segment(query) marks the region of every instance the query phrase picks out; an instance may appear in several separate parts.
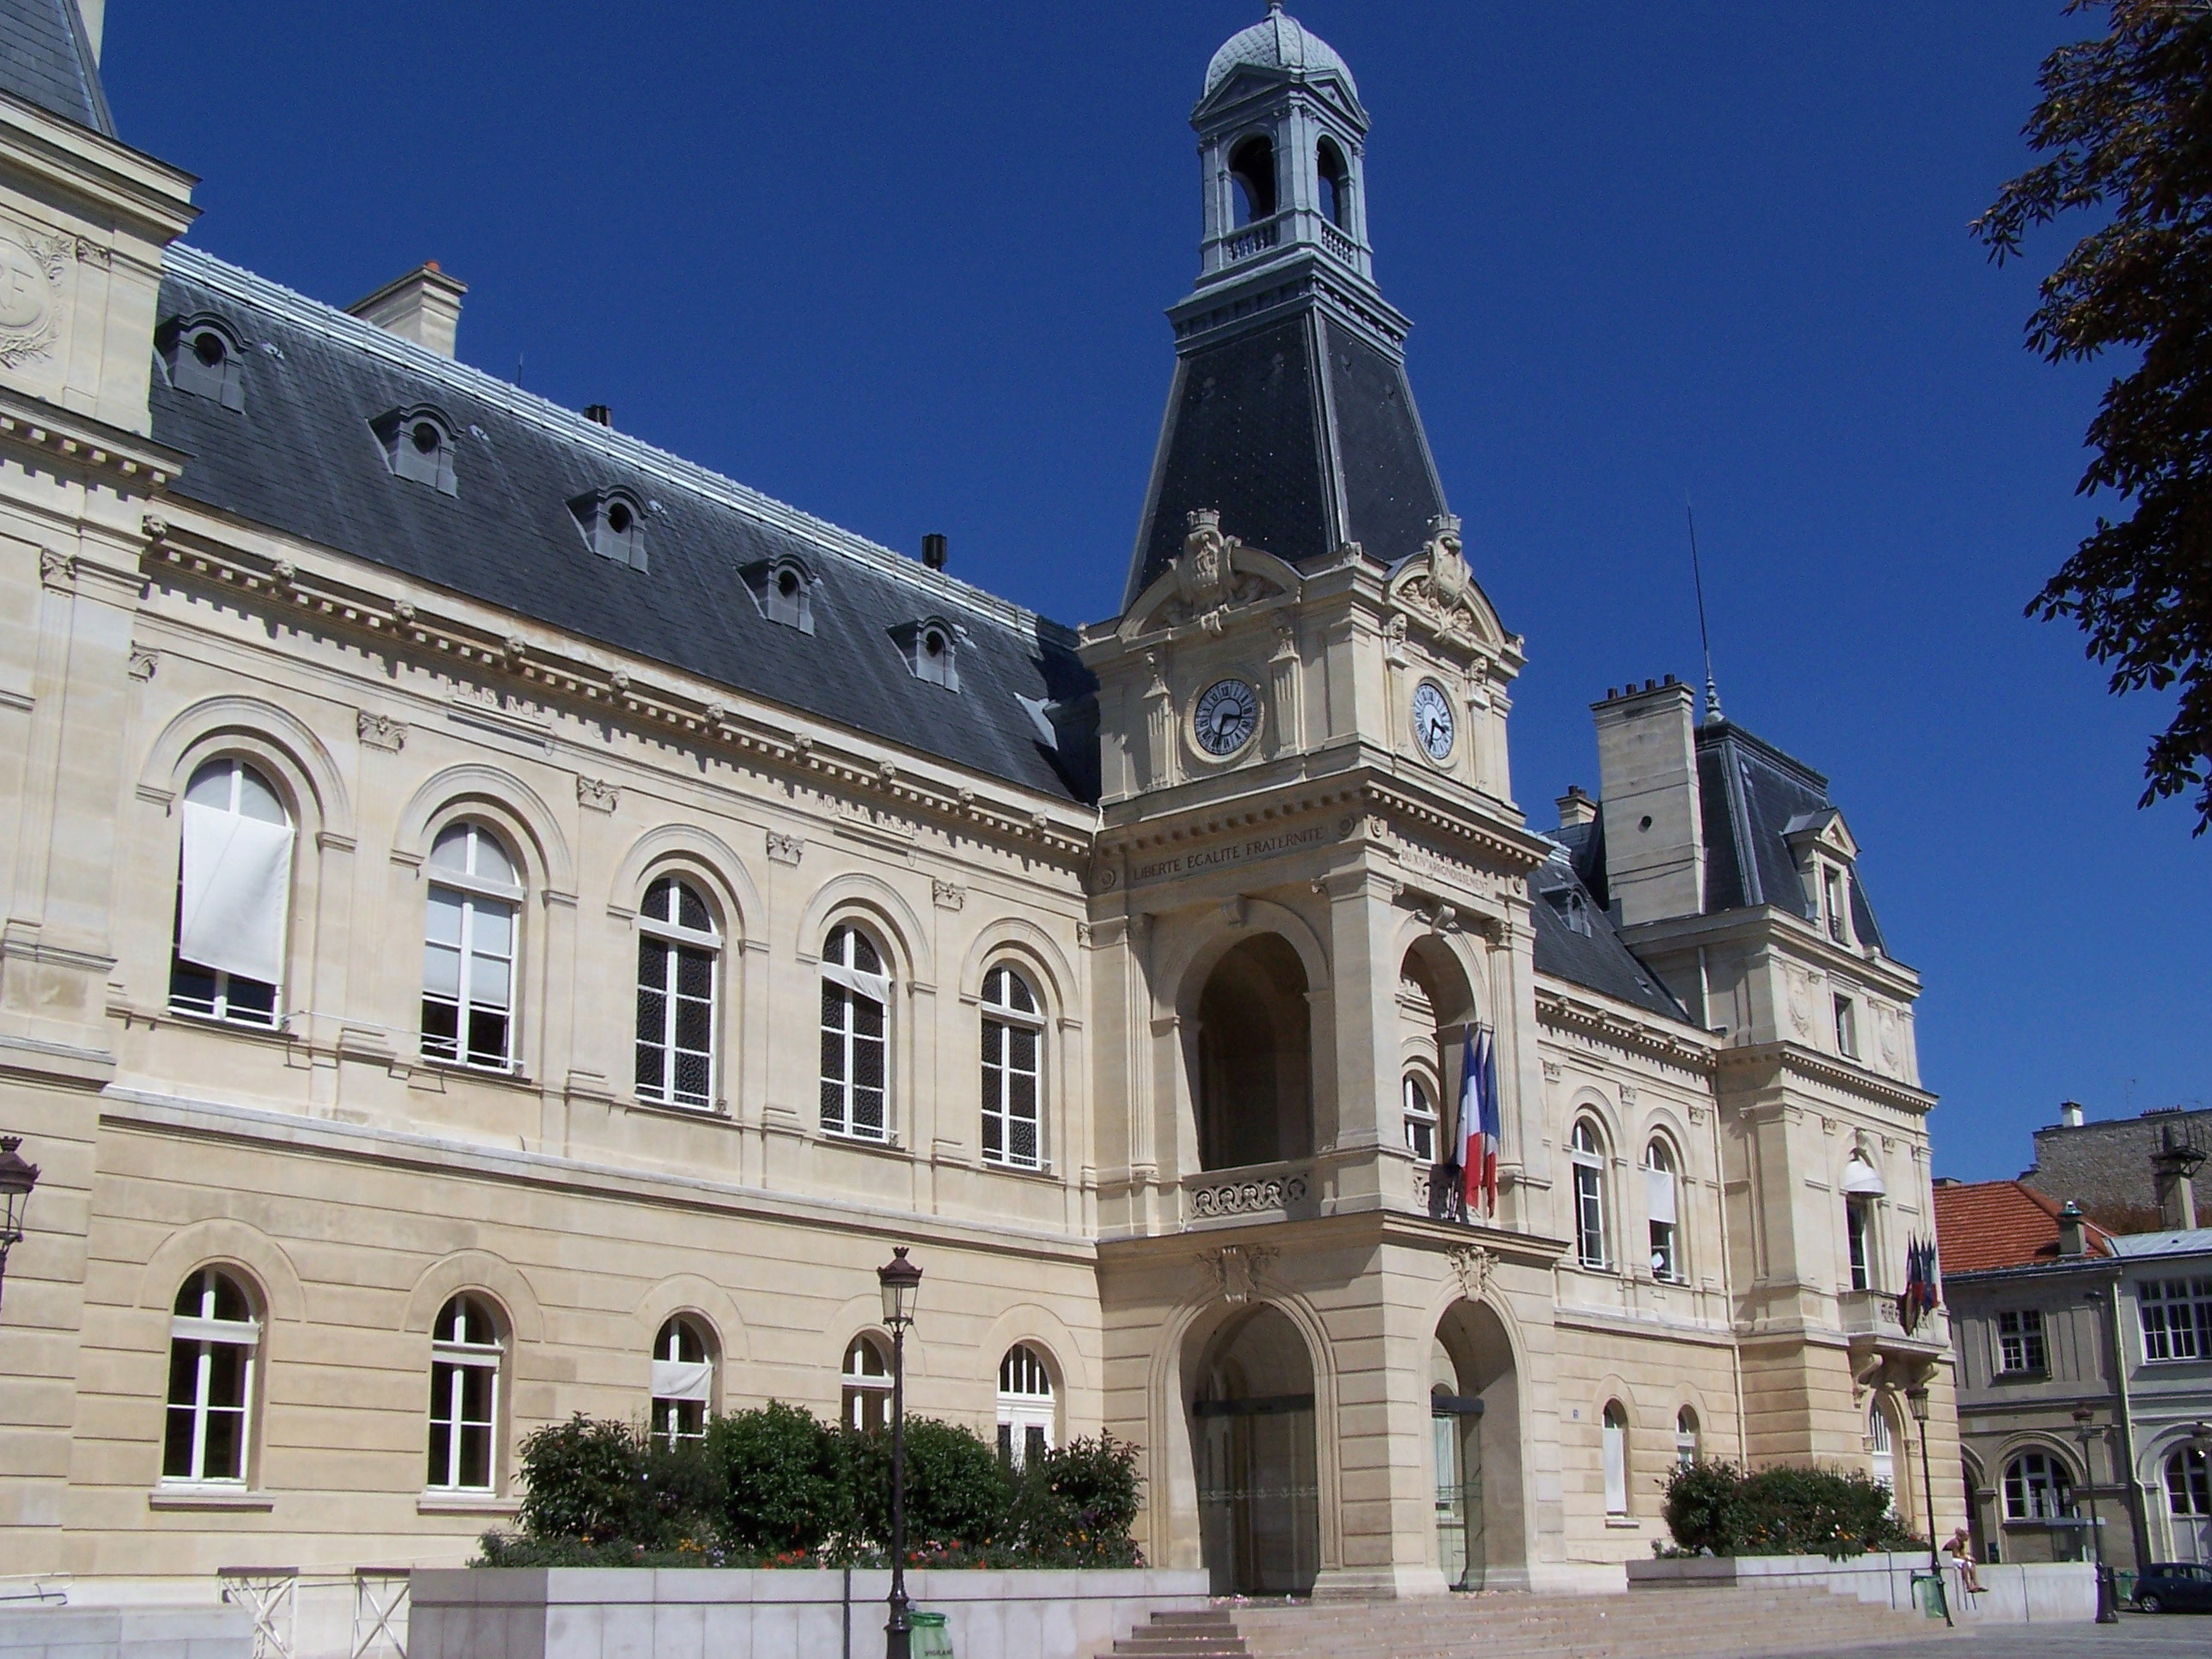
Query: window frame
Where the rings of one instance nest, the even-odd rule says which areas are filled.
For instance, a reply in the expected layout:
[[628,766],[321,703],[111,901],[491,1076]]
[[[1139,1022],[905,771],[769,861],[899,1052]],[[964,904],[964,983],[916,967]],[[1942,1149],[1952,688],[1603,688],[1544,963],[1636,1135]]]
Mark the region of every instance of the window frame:
[[[992,1167],[1039,1173],[1050,1168],[1046,1141],[1046,1090],[1048,1018],[1045,1003],[1030,975],[1014,962],[1000,961],[986,969],[979,997],[980,1122],[981,1158]],[[1017,1082],[1026,1075],[1030,1085],[1030,1120],[1033,1152],[1026,1160],[1012,1151],[1012,1132],[1021,1120],[1014,1107]],[[1033,1038],[1031,1063],[1025,1073],[1013,1060],[1016,1032],[1027,1031]],[[1032,1006],[1025,1011],[1011,1000],[1010,989],[1018,984]],[[997,1060],[993,1059],[993,1033],[997,1032]],[[999,1150],[992,1147],[994,1122]]]
[[[1657,1283],[1678,1285],[1688,1284],[1688,1276],[1683,1259],[1681,1214],[1684,1184],[1680,1156],[1667,1136],[1655,1133],[1648,1139],[1643,1168],[1646,1176],[1646,1201],[1651,1275]],[[1650,1177],[1663,1174],[1669,1181],[1674,1218],[1662,1222],[1651,1213],[1650,1190],[1657,1185]],[[1662,1255],[1666,1263],[1663,1271],[1659,1264]]]
[[1831,940],[1848,947],[1855,943],[1850,921],[1850,879],[1849,872],[1838,864],[1823,860],[1818,863],[1820,906],[1825,931]]
[[1679,1408],[1676,1415],[1674,1443],[1677,1468],[1686,1469],[1693,1467],[1698,1460],[1700,1450],[1700,1424],[1693,1407],[1685,1405]]
[[[426,1419],[426,1492],[447,1495],[497,1494],[501,1479],[501,1413],[505,1399],[504,1374],[510,1346],[507,1324],[491,1298],[478,1291],[463,1290],[446,1298],[432,1326],[429,1407]],[[471,1435],[482,1436],[485,1480],[481,1485],[463,1480]],[[489,1373],[483,1418],[467,1416],[466,1395],[468,1378]],[[445,1480],[435,1479],[427,1460],[435,1457],[441,1425],[446,1432]],[[472,1310],[489,1329],[487,1340],[471,1340],[468,1316]],[[462,1311],[459,1338],[441,1337],[457,1306]]]
[[2177,1447],[2164,1462],[2163,1473],[2167,1498],[2167,1514],[2174,1519],[2193,1521],[2212,1519],[2212,1455],[2185,1444]]
[[[649,1398],[648,1438],[672,1451],[684,1443],[703,1442],[708,1420],[714,1411],[715,1388],[721,1376],[717,1348],[701,1319],[680,1311],[666,1317],[656,1334],[651,1356],[655,1370]],[[702,1364],[708,1369],[704,1396],[662,1395],[659,1389],[658,1367],[664,1363]],[[684,1350],[687,1336],[698,1351],[697,1358],[686,1359]]]
[[[1570,1132],[1569,1156],[1577,1264],[1587,1270],[1608,1271],[1613,1266],[1609,1255],[1605,1170],[1607,1141],[1595,1118],[1586,1114],[1577,1116]],[[1590,1146],[1582,1145],[1586,1134]]]
[[[1401,1082],[1401,1125],[1407,1151],[1425,1165],[1435,1166],[1440,1160],[1442,1127],[1441,1112],[1426,1076],[1418,1071],[1407,1071]],[[1425,1146],[1416,1139],[1417,1133],[1425,1139]]]
[[[283,977],[273,982],[258,981],[190,961],[181,954],[184,849],[180,824],[167,1006],[172,1013],[239,1029],[264,1031],[281,1031],[285,1023]],[[251,774],[270,797],[293,839],[284,878],[288,896],[297,878],[298,823],[289,801],[266,769],[250,757],[228,753],[210,756],[194,764],[179,800],[204,806],[208,802],[191,802],[191,792],[212,768],[228,768],[228,803],[222,810],[236,817],[257,817],[242,811],[243,775]],[[232,984],[253,987],[267,993],[268,1010],[233,1008],[231,993]],[[186,969],[211,978],[214,992],[208,999],[179,995],[179,980]],[[290,915],[288,902],[281,956],[289,957]]]
[[[825,933],[817,973],[822,1012],[817,1024],[819,1047],[820,1130],[824,1138],[886,1146],[896,1145],[893,1127],[893,1002],[897,981],[890,970],[894,960],[881,939],[855,919],[835,921]],[[873,1127],[860,1123],[855,1098],[870,1089],[856,1079],[864,1042],[873,1042],[880,1048],[878,1122]],[[858,1030],[857,1009],[872,1002],[879,1013],[880,1030],[872,1037]],[[840,1077],[829,1075],[829,1039],[838,1038]],[[858,946],[864,944],[878,962],[877,971],[857,966]],[[833,1028],[828,1018],[833,987],[845,1022]],[[864,979],[881,980],[884,993],[880,999],[855,982]],[[842,938],[853,944],[842,957],[833,957],[832,950]],[[831,1090],[838,1095],[836,1121],[832,1122]]]
[[[726,945],[713,900],[704,885],[682,871],[660,872],[648,882],[635,918],[638,933],[632,1083],[636,1099],[652,1104],[709,1113],[720,1110]],[[678,1042],[683,1003],[702,1000],[681,990],[681,966],[685,952],[707,958],[705,1050],[686,1049]],[[704,1059],[707,1081],[699,1098],[688,1098],[678,1086],[675,1075],[681,1059],[687,1054]],[[662,999],[660,1031],[650,1041],[646,1031],[645,999],[650,994]],[[661,951],[662,984],[649,988],[646,981],[646,954],[657,947]],[[702,930],[682,922],[684,894],[696,901],[708,925]],[[640,1077],[648,1048],[659,1051],[660,1081],[650,1085]],[[676,921],[653,915],[649,906],[665,886]]]
[[[2071,1469],[2059,1455],[2039,1448],[2029,1447],[2018,1451],[2006,1462],[1999,1485],[2004,1521],[2008,1524],[2033,1525],[2073,1518],[2075,1508]],[[2040,1466],[2039,1471],[2027,1468],[2031,1461]]]
[[1853,1192],[1845,1194],[1847,1268],[1851,1291],[1868,1291],[1876,1290],[1875,1267],[1878,1251],[1875,1237],[1875,1194]]
[[[223,1264],[207,1264],[187,1274],[172,1306],[160,1483],[164,1486],[248,1491],[254,1471],[254,1437],[259,1424],[255,1397],[261,1371],[260,1350],[264,1325],[248,1280]],[[209,1474],[206,1464],[210,1420],[219,1414],[235,1417],[235,1474]],[[213,1404],[217,1348],[245,1351],[237,1359],[236,1407]],[[190,1425],[185,1470],[173,1473],[170,1466],[180,1409]],[[220,1317],[218,1284],[228,1285],[246,1311],[242,1321]],[[191,1366],[190,1399],[177,1399],[179,1360],[188,1357]],[[174,1311],[197,1282],[201,1285],[199,1313],[188,1315]]]
[[1846,994],[1836,993],[1832,995],[1833,1030],[1838,1054],[1856,1063],[1862,1059],[1860,1052],[1856,1000]]
[[1624,1405],[1617,1399],[1607,1400],[1600,1414],[1601,1447],[1601,1469],[1607,1522],[1624,1520],[1629,1517],[1631,1449],[1629,1443],[1629,1419]]
[[[515,1075],[520,1071],[519,1035],[522,982],[523,922],[528,890],[526,869],[505,833],[482,818],[459,814],[439,826],[431,840],[431,853],[424,860],[425,892],[422,921],[425,957],[417,1040],[424,1063],[496,1075]],[[495,907],[504,908],[507,924],[506,1006],[503,1010],[503,1053],[495,1063],[477,1057],[470,1031],[479,1006],[473,995],[473,963],[480,956],[490,960],[501,959],[476,948],[477,917],[492,914]],[[447,1042],[430,1034],[426,1017],[432,1004],[447,999],[430,989],[427,953],[433,949],[451,949],[458,956],[456,991],[451,1000],[454,1026],[449,1053],[440,1053],[434,1045]],[[460,921],[453,944],[430,939],[433,896],[442,889],[460,902]],[[434,864],[438,845],[457,827],[471,836],[464,870]],[[519,884],[476,872],[477,847],[488,840],[520,880]]]
[[[862,1432],[888,1425],[892,1387],[891,1362],[887,1346],[874,1332],[863,1331],[849,1340],[841,1364],[841,1422],[848,1428]],[[854,1355],[866,1352],[883,1368],[878,1373],[854,1364]]]
[[2194,1275],[2179,1279],[2143,1279],[2135,1285],[2139,1328],[2146,1364],[2189,1364],[2212,1359],[2212,1276]]
[[[1017,1470],[1025,1467],[1030,1455],[1052,1449],[1057,1442],[1059,1391],[1042,1348],[1034,1342],[1020,1341],[1011,1346],[1000,1359],[995,1406],[998,1449],[1002,1464]],[[1014,1378],[1017,1383],[1031,1376],[1042,1381],[1042,1392],[1009,1386],[1010,1371],[1024,1373]]]
[[1997,1310],[1991,1327],[1995,1342],[1995,1374],[1999,1376],[2040,1376],[2048,1375],[2048,1346],[2041,1309],[2027,1308]]

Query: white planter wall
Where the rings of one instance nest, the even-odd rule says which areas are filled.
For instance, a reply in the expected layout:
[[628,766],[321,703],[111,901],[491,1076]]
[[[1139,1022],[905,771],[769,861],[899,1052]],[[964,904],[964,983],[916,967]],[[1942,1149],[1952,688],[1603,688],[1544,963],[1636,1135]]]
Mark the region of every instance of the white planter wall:
[[[1814,1586],[1905,1611],[1912,1609],[1911,1577],[1929,1569],[1925,1553],[1889,1553],[1832,1561],[1820,1556],[1705,1558],[1630,1562],[1626,1570],[1631,1590],[1713,1587],[1730,1583]],[[1959,1570],[1947,1560],[1942,1573],[1954,1618],[1960,1623],[2090,1623],[2095,1618],[2096,1594],[2094,1566],[2084,1563],[1984,1565],[1978,1570],[1984,1593],[1976,1597],[1964,1595]]]

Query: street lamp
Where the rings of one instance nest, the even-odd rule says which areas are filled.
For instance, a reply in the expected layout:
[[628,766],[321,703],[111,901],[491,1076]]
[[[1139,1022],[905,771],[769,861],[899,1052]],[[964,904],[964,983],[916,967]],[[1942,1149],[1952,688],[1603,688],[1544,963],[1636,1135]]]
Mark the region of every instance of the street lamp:
[[27,1162],[19,1155],[20,1137],[0,1135],[0,1285],[4,1285],[5,1264],[9,1249],[24,1237],[23,1222],[30,1194],[40,1175],[40,1168]]
[[2086,1407],[2075,1408],[2071,1413],[2082,1449],[2083,1474],[2089,1498],[2091,1538],[2095,1552],[2097,1595],[2096,1623],[2116,1625],[2118,1621],[2114,1580],[2103,1544],[2095,1492],[2095,1476],[2091,1457],[2091,1443],[2099,1432],[2094,1425],[2094,1409]]
[[1929,1458],[1928,1429],[1931,1396],[1924,1382],[1906,1389],[1906,1399],[1917,1431],[1923,1480],[1924,1518],[1927,1525],[1931,1571],[1936,1595],[1940,1598],[1948,1627],[1954,1626],[1943,1583],[1932,1493],[1932,1474]]
[[904,1588],[903,1572],[905,1553],[903,1405],[903,1341],[907,1328],[913,1322],[922,1270],[908,1260],[908,1247],[895,1247],[893,1261],[878,1270],[884,1322],[893,1334],[891,1421],[893,1445],[892,1540],[892,1575],[887,1627],[886,1659],[909,1659],[911,1637],[910,1607]]

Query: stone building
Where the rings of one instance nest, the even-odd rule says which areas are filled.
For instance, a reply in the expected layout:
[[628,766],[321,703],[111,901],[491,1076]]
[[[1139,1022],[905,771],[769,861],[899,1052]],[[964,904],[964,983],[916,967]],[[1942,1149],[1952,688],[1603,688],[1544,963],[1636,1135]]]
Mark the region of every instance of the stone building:
[[2081,1105],[2069,1102],[2062,1104],[2060,1122],[2034,1131],[2035,1162],[2020,1178],[2026,1184],[2061,1202],[2072,1200],[2102,1224],[2116,1231],[2157,1230],[2162,1224],[2163,1183],[2153,1158],[2171,1146],[2196,1154],[2195,1166],[2187,1175],[2197,1212],[2212,1215],[2212,1109],[2154,1109],[2132,1118],[2088,1121]]
[[[2189,1227],[2118,1236],[2021,1181],[1938,1184],[1936,1193],[1945,1285],[1955,1343],[1963,1478],[1977,1550],[1984,1560],[2084,1559],[2094,1522],[2113,1565],[2128,1570],[2150,1560],[2212,1560],[2212,1231]],[[2194,1221],[2175,1197],[2175,1221]]]
[[[1144,1449],[1149,1557],[1209,1568],[1223,1589],[1417,1595],[1459,1585],[1609,1584],[1660,1535],[1659,1484],[1683,1457],[1815,1460],[1892,1473],[1911,1444],[1899,1389],[1929,1383],[1937,1466],[1957,1466],[1944,1324],[1898,1325],[1905,1245],[1935,1225],[1910,970],[1889,955],[1826,781],[1664,679],[1596,704],[1602,787],[1539,834],[1514,800],[1507,720],[1523,651],[1469,568],[1405,377],[1405,321],[1375,285],[1364,174],[1369,117],[1344,62],[1276,8],[1216,54],[1197,109],[1206,233],[1121,613],[1073,631],[458,362],[462,284],[425,266],[341,312],[194,249],[188,176],[118,142],[98,86],[96,8],[4,0],[0,89],[0,787],[9,916],[0,939],[0,1121],[44,1170],[0,1314],[0,1547],[13,1570],[183,1585],[229,1562],[455,1563],[515,1509],[517,1441],[579,1410],[692,1433],[704,1414],[778,1398],[872,1422],[886,1384],[873,1270],[902,1243],[926,1269],[908,1398],[1007,1449],[1109,1429]],[[1496,1054],[1503,1157],[1495,1207],[1460,1217],[1441,1188],[1470,1026]]]

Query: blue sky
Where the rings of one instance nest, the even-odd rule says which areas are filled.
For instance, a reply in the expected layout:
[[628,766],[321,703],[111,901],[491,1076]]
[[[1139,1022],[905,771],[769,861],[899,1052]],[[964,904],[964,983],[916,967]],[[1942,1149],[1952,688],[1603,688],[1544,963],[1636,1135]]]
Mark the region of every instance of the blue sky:
[[[1942,1174],[2011,1175],[2068,1095],[2100,1117],[2212,1097],[2203,1039],[2212,1026],[2212,848],[2178,804],[2139,813],[2141,750],[2166,705],[2111,698],[2069,629],[2024,621],[2021,607],[2087,526],[2080,437],[2106,374],[2044,366],[2021,348],[2021,325],[2060,239],[2007,271],[1989,267],[1965,226],[2027,158],[2018,136],[2043,52],[2081,29],[2051,0],[1969,3],[1423,5],[1307,0],[1293,10],[1349,60],[1374,121],[1366,173],[1378,280],[1413,319],[1412,380],[1477,575],[1530,650],[1512,717],[1516,793],[1540,828],[1566,782],[1597,783],[1588,704],[1625,678],[1699,672],[1681,504],[1696,499],[1718,670],[1729,714],[1830,775],[1893,950],[1925,975],[1918,1031]],[[947,532],[955,573],[1072,623],[1117,605],[1172,362],[1163,311],[1196,270],[1198,173],[1188,115],[1212,48],[1264,10],[1258,0],[1063,5],[384,4],[372,9],[235,0],[167,8],[112,0],[103,67],[123,137],[203,176],[198,245],[341,305],[428,257],[469,282],[459,355],[569,405],[608,402],[622,427],[897,548]]]

